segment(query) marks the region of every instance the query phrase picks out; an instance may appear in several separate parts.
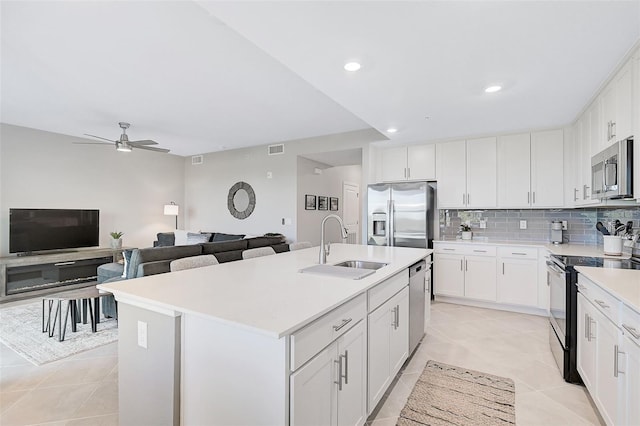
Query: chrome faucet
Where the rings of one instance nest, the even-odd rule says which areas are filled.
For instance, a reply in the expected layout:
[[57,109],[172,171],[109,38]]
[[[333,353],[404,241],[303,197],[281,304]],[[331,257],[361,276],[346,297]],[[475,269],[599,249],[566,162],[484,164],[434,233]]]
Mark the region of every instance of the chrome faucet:
[[347,231],[343,224],[342,220],[339,216],[334,214],[330,214],[325,217],[322,221],[321,226],[321,237],[319,259],[319,264],[326,264],[326,258],[329,254],[330,250],[330,242],[325,248],[325,224],[327,220],[331,218],[336,219],[339,223],[343,240],[347,238]]

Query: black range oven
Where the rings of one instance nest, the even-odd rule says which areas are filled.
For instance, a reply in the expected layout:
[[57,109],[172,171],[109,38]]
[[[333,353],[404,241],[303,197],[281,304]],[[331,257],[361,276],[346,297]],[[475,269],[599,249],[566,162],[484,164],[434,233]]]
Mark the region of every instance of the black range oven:
[[581,383],[581,379],[577,371],[577,275],[576,266],[603,267],[625,269],[635,269],[640,270],[640,262],[633,259],[616,259],[593,257],[551,255],[547,265],[547,278],[550,289],[550,323],[549,338],[551,350],[565,381],[572,383]]

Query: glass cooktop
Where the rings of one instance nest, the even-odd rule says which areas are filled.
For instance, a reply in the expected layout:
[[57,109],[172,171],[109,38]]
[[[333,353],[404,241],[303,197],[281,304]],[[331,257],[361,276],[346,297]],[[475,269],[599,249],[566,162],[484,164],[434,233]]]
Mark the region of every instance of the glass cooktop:
[[632,259],[623,259],[609,258],[593,257],[571,256],[565,256],[553,255],[551,256],[561,263],[566,267],[584,266],[593,267],[599,267],[623,269],[627,269],[640,270],[640,261]]

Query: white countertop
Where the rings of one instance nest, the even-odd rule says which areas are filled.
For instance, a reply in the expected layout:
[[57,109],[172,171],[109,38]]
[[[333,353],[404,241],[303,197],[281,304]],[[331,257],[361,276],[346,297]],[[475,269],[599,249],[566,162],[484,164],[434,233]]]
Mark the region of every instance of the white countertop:
[[603,246],[599,245],[563,244],[553,244],[546,242],[541,242],[514,240],[499,240],[479,239],[465,240],[457,239],[455,240],[434,240],[433,243],[450,244],[448,243],[471,244],[501,246],[514,246],[529,247],[544,248],[557,255],[572,256],[598,257],[618,259],[626,259],[630,257],[630,253],[624,253],[619,256],[604,255]]
[[257,258],[225,263],[218,265],[98,285],[99,289],[113,293],[118,301],[144,307],[199,315],[279,338],[291,333],[389,277],[431,254],[432,250],[422,249],[343,244],[331,244],[331,252],[327,259],[328,265],[347,260],[367,260],[389,263],[371,275],[360,280],[353,280],[322,275],[298,273],[300,269],[318,263],[319,247],[312,248]]
[[627,270],[608,268],[584,267],[580,266],[575,268],[578,272],[586,277],[634,310],[640,313],[640,271],[636,270]]

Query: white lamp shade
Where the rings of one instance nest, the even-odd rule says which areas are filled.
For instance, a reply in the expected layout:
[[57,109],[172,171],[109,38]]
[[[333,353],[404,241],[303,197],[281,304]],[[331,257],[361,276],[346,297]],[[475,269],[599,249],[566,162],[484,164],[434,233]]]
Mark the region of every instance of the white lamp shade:
[[179,212],[179,206],[175,204],[167,204],[169,205],[164,205],[164,215],[177,216],[178,216]]

